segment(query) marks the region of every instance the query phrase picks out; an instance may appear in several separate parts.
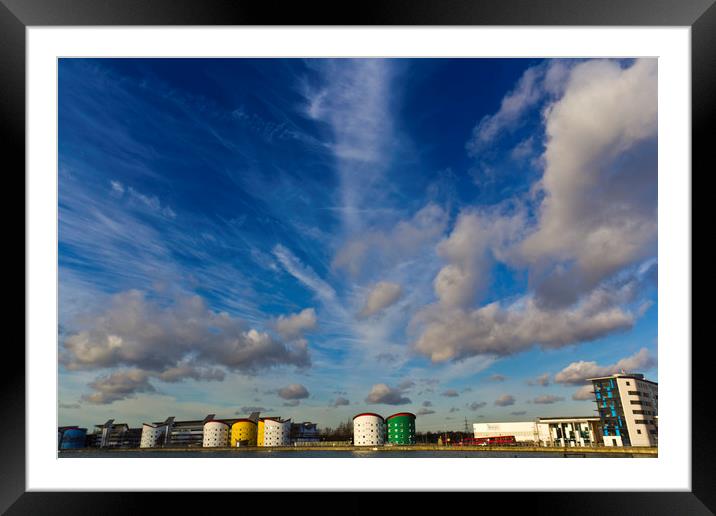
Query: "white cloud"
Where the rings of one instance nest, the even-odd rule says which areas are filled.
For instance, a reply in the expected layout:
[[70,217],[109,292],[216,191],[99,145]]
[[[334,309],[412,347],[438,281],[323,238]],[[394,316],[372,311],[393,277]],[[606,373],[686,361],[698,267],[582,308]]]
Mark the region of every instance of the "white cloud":
[[574,392],[572,396],[572,400],[593,400],[595,399],[594,395],[594,391],[592,385],[584,385]]
[[97,397],[88,396],[88,401],[99,403],[119,399],[115,393],[135,386],[138,392],[150,392],[154,389],[148,382],[151,377],[167,382],[177,382],[185,379],[204,380],[223,380],[224,372],[216,367],[249,374],[276,366],[291,365],[302,368],[310,365],[306,341],[299,341],[289,344],[276,340],[268,334],[247,328],[244,322],[223,312],[217,313],[210,310],[200,296],[177,297],[172,304],[160,305],[158,301],[148,300],[141,291],[131,290],[113,296],[104,311],[80,316],[75,324],[80,330],[69,333],[62,344],[60,362],[68,370],[98,370],[125,366],[131,369],[98,379],[91,385],[97,392]]
[[399,284],[388,282],[379,282],[371,289],[366,298],[365,303],[359,314],[362,319],[374,315],[393,304],[399,299],[402,294],[402,288]]
[[497,406],[503,407],[506,406],[510,406],[514,404],[516,400],[515,399],[512,395],[507,394],[503,394],[497,398],[494,403]]
[[123,185],[120,181],[115,180],[111,180],[110,182],[112,190],[111,192],[113,196],[117,197],[121,197],[124,193],[125,189]]
[[518,253],[531,268],[531,279],[541,300],[557,306],[564,306],[574,302],[579,296],[624,267],[644,258],[654,249],[657,231],[656,198],[657,60],[639,59],[631,67],[623,67],[617,62],[600,60],[588,61],[574,66],[569,75],[563,96],[545,110],[546,139],[545,170],[537,189],[545,196],[539,208],[537,228],[522,243]]
[[276,328],[283,338],[289,340],[293,340],[301,336],[306,332],[316,329],[317,325],[317,318],[314,308],[307,308],[298,313],[287,316],[280,316],[276,322]]
[[429,307],[418,314],[417,320],[426,324],[423,331],[413,346],[415,351],[431,358],[433,362],[461,359],[476,355],[509,355],[524,351],[536,345],[546,348],[558,348],[577,343],[596,339],[611,333],[632,328],[634,318],[632,314],[614,305],[613,300],[617,293],[600,288],[592,293],[576,306],[565,310],[554,310],[542,308],[531,298],[522,298],[506,307],[497,302],[469,311],[460,309],[444,310],[434,306]]
[[612,375],[621,371],[632,372],[636,372],[650,369],[656,365],[656,359],[649,352],[647,348],[641,348],[638,352],[631,356],[622,359],[613,364],[604,366],[600,366],[594,361],[579,361],[571,363],[561,371],[555,375],[554,379],[556,383],[570,384],[574,385],[583,384],[588,378]]
[[322,279],[309,267],[304,265],[290,250],[279,244],[273,248],[273,253],[287,272],[316,293],[323,300],[329,302],[334,302],[336,298],[335,290],[326,282]]
[[538,385],[546,387],[550,384],[550,375],[549,373],[545,373],[532,380],[528,380],[527,384],[532,385]]
[[365,401],[370,404],[376,404],[399,405],[411,403],[410,399],[403,396],[402,390],[398,388],[393,388],[383,383],[373,385],[370,392],[366,398]]
[[[510,355],[533,347],[555,348],[588,341],[630,328],[649,305],[630,306],[647,285],[649,273],[634,268],[654,251],[656,233],[656,59],[644,59],[625,66],[616,61],[592,60],[578,64],[556,61],[527,70],[514,90],[506,96],[498,113],[479,122],[469,147],[473,152],[502,133],[520,125],[529,111],[547,99],[544,115],[546,137],[543,178],[533,186],[530,199],[521,200],[507,212],[496,209],[462,211],[451,234],[436,249],[446,263],[433,280],[438,303],[418,311],[410,326],[423,329],[412,348],[436,362],[462,359],[476,355]],[[529,291],[518,299],[497,301],[474,309],[479,293],[489,285],[489,273],[495,261],[529,272]]]
[[278,390],[278,395],[282,398],[288,400],[293,400],[304,399],[309,397],[309,393],[306,387],[300,384],[291,384]]
[[81,400],[93,404],[109,404],[121,400],[135,397],[135,393],[142,392],[155,392],[155,388],[149,383],[149,373],[138,369],[129,369],[115,372],[108,375],[100,376],[88,385],[95,391],[88,395],[83,395]]
[[545,66],[540,65],[526,69],[515,88],[502,99],[501,106],[497,113],[483,117],[473,130],[472,138],[466,145],[470,155],[476,155],[481,151],[503,132],[512,130],[519,125],[524,114],[543,98],[544,92],[541,83],[542,78],[545,72]]
[[553,395],[542,395],[533,399],[531,403],[540,404],[553,404],[559,401],[563,401],[564,397],[557,396]]
[[382,59],[326,59],[306,63],[317,71],[321,79],[321,85],[306,88],[306,112],[309,117],[326,123],[332,133],[332,141],[328,145],[335,157],[340,184],[338,201],[342,212],[345,229],[351,232],[361,227],[365,218],[361,211],[366,199],[377,200],[385,194],[381,178],[390,157],[388,151],[396,142],[391,112],[391,82],[395,74],[390,60]]
[[493,257],[502,257],[505,249],[520,233],[524,225],[522,214],[504,214],[497,210],[491,210],[482,212],[475,210],[463,210],[460,214],[451,235],[437,246],[437,253],[449,263],[440,270],[434,281],[435,292],[441,304],[447,307],[468,307],[488,285],[490,268],[493,263]]

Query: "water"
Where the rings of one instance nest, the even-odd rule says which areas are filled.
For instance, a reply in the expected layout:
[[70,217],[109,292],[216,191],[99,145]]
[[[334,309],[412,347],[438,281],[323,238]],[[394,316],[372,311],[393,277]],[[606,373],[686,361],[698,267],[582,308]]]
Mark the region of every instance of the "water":
[[584,453],[577,450],[564,452],[549,452],[489,451],[425,450],[407,451],[369,450],[314,450],[310,451],[264,450],[189,450],[185,451],[163,450],[64,450],[59,452],[59,457],[111,458],[109,457],[128,458],[148,457],[157,458],[193,458],[197,457],[218,458],[345,458],[353,457],[358,458],[502,458],[518,458],[522,457],[537,458],[591,458],[624,457],[645,458],[656,456],[627,453]]

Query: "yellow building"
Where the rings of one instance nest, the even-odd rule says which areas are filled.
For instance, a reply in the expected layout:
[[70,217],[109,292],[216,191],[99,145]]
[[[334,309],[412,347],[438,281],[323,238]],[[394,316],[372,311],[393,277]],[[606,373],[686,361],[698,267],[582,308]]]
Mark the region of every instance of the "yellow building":
[[[230,447],[236,447],[238,442],[242,446],[257,446],[257,423],[248,419],[240,419],[233,423],[231,430]],[[262,425],[262,421],[258,425]]]
[[263,446],[264,444],[264,431],[265,427],[263,418],[258,419],[257,432],[257,446]]

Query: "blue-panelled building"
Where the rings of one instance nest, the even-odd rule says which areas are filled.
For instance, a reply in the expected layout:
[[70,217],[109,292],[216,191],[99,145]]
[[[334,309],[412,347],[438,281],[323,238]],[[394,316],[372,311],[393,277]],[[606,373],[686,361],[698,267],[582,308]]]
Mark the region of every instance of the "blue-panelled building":
[[597,408],[602,425],[604,437],[620,437],[622,446],[630,446],[629,433],[625,423],[623,407],[616,382],[614,378],[610,378],[593,381]]
[[620,373],[609,376],[589,379],[592,383],[594,390],[596,404],[602,427],[604,444],[608,446],[657,446],[658,440],[658,384],[644,378],[644,374],[635,374]]

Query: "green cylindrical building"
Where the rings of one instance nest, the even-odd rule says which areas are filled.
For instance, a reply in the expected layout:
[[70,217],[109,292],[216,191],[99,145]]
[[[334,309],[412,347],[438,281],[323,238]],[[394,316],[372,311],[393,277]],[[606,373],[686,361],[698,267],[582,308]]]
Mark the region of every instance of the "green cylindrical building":
[[415,434],[415,421],[416,417],[413,413],[401,412],[392,415],[386,418],[387,434],[388,443],[399,445],[412,445],[416,443]]

